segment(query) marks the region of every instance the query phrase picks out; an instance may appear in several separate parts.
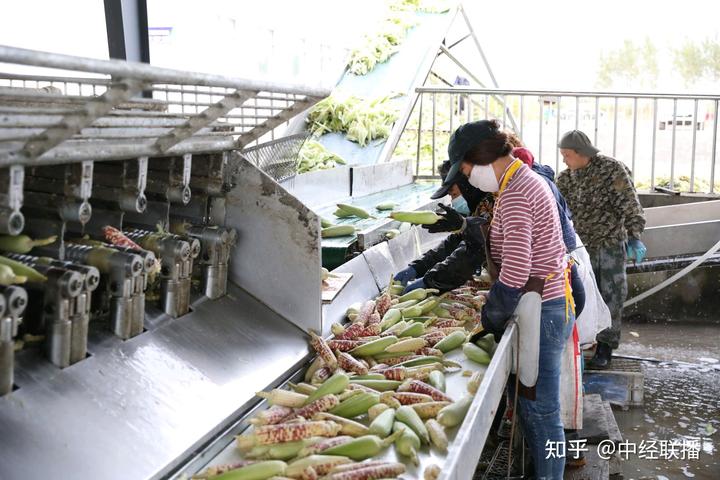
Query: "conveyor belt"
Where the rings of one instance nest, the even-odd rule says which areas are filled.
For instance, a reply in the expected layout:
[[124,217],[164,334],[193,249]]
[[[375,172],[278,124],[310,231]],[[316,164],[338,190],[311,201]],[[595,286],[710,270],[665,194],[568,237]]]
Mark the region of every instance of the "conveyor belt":
[[[229,296],[213,301],[195,302],[193,312],[177,319],[163,318],[152,323],[158,327],[124,342],[95,326],[89,348],[92,357],[63,370],[57,369],[35,351],[24,351],[17,355],[16,383],[20,389],[0,399],[0,479],[65,478],[117,480],[152,478],[164,475],[181,459],[185,458],[249,409],[255,402],[254,393],[284,380],[289,368],[305,363],[308,353],[306,337],[300,330],[236,287],[230,286]],[[29,462],[29,451],[38,461]]]
[[333,215],[337,205],[332,204],[314,209],[318,215],[338,225],[354,225],[361,230],[358,234],[344,237],[326,238],[322,240],[322,248],[323,266],[332,269],[342,264],[353,251],[360,251],[373,245],[372,244],[358,245],[358,236],[362,236],[366,232],[396,228],[399,224],[388,218],[392,211],[379,211],[375,209],[376,205],[382,202],[397,202],[397,210],[416,210],[424,207],[431,202],[430,196],[439,186],[433,182],[419,182],[397,188],[376,193],[361,197],[354,197],[338,203],[347,203],[361,207],[365,209],[377,218],[360,219],[356,217],[344,218],[338,218]]
[[[432,63],[424,61],[429,53],[434,56],[456,13],[452,10],[443,14],[416,13],[418,24],[411,30],[399,47],[399,51],[385,63],[379,64],[365,76],[358,76],[347,71],[334,90],[343,94],[372,99],[394,93],[402,93],[403,96],[391,100],[401,112],[408,103],[414,101],[414,87],[425,79]],[[344,134],[332,133],[321,136],[319,140],[325,147],[341,156],[351,165],[366,165],[378,163],[385,144],[385,140],[378,140],[365,147],[361,147],[357,144],[346,139]],[[396,122],[392,130],[405,128],[403,122]]]

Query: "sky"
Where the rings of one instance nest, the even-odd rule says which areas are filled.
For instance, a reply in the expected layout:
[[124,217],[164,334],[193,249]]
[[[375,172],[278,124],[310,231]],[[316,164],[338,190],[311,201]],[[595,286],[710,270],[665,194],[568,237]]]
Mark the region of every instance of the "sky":
[[[593,90],[600,54],[621,46],[625,38],[641,42],[647,35],[659,49],[664,73],[659,89],[665,91],[685,91],[682,83],[673,75],[668,52],[670,47],[685,40],[720,36],[720,1],[686,0],[682,2],[657,2],[642,0],[613,0],[593,1],[547,0],[543,1],[513,0],[494,1],[468,0],[463,2],[500,86],[506,88]],[[148,0],[150,27],[172,27],[173,40],[155,38],[151,62],[156,65],[248,77],[265,76],[314,83],[318,75],[331,76],[329,62],[341,60],[345,52],[376,24],[386,5],[382,0],[202,0]],[[75,0],[64,2],[52,0],[24,0],[15,3],[0,16],[0,44],[107,59],[103,0]],[[484,70],[470,42],[458,51],[478,71]],[[704,84],[700,93],[718,93],[718,85]],[[321,44],[326,62],[321,69],[317,62]]]

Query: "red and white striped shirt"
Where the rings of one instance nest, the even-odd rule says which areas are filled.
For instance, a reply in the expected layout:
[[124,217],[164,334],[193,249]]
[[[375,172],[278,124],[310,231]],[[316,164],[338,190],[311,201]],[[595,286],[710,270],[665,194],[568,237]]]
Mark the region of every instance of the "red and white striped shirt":
[[[543,302],[565,296],[564,284],[565,250],[556,202],[547,183],[529,168],[523,164],[513,175],[495,205],[490,233],[491,257],[500,270],[499,281],[512,288],[523,288],[530,276],[546,279],[543,293]],[[547,279],[550,274],[554,274],[552,278]]]

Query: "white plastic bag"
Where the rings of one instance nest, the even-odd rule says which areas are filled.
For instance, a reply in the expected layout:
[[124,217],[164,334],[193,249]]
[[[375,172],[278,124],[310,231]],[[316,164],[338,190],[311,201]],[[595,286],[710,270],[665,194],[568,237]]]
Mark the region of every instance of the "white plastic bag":
[[[531,291],[523,294],[514,313],[518,324],[519,342],[519,354],[517,358],[514,350],[517,346],[513,345],[512,357],[513,361],[512,373],[517,373],[522,384],[528,387],[534,386],[537,381],[539,366],[539,351],[541,322],[542,298],[538,293]],[[519,363],[519,367],[515,365],[516,357]]]
[[576,240],[579,247],[570,254],[577,265],[579,275],[585,290],[585,303],[583,311],[576,320],[579,336],[579,340],[581,347],[592,345],[595,341],[596,334],[611,326],[611,317],[610,312],[599,291],[595,278],[588,253],[576,234]]

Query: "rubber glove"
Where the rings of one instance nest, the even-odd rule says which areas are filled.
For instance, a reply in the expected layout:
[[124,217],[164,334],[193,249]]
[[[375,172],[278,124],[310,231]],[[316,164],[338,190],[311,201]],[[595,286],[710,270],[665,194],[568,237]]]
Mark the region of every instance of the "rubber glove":
[[415,279],[417,275],[417,273],[413,267],[409,266],[408,267],[396,273],[393,279],[400,282],[404,285],[406,285],[408,281]]
[[414,290],[421,288],[425,288],[425,283],[423,278],[420,278],[408,283],[403,292],[403,294],[405,294]]
[[638,263],[642,262],[646,255],[647,250],[645,245],[638,239],[632,238],[627,241],[626,247],[626,252],[628,257]]
[[444,212],[440,211],[437,212],[441,219],[434,224],[430,225],[423,225],[422,227],[426,229],[431,233],[448,232],[452,232],[462,230],[465,224],[465,217],[451,207],[442,204],[438,204],[440,209],[444,210]]

